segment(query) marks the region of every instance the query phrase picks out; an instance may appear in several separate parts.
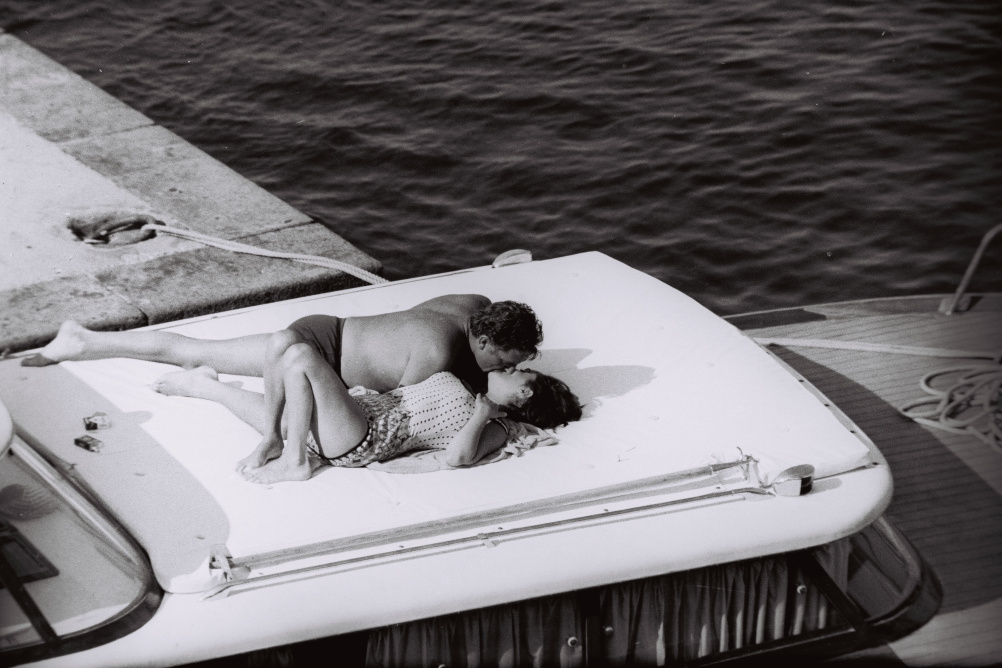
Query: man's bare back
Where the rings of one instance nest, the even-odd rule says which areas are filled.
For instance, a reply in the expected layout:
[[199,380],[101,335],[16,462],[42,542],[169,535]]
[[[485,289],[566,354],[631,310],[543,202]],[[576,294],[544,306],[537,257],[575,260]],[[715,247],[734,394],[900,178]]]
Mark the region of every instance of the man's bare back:
[[359,385],[382,392],[404,385],[415,384],[440,371],[450,371],[473,386],[482,386],[484,373],[492,369],[481,369],[474,354],[468,322],[472,314],[492,302],[482,295],[464,294],[438,297],[419,304],[407,310],[370,316],[350,317],[344,321],[341,360],[341,376],[348,387]]

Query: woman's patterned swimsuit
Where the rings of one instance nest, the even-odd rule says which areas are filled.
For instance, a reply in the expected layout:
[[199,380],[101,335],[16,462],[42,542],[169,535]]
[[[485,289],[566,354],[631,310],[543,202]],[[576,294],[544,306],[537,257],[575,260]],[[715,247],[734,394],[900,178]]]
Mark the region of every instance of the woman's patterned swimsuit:
[[376,461],[385,461],[409,451],[421,449],[442,449],[448,446],[452,439],[474,414],[475,398],[455,375],[448,372],[440,372],[415,385],[399,388],[383,394],[368,394],[354,395],[353,399],[362,407],[368,418],[368,431],[358,446],[336,458],[324,458],[312,437],[307,441],[311,451],[329,465],[341,467],[362,467]]

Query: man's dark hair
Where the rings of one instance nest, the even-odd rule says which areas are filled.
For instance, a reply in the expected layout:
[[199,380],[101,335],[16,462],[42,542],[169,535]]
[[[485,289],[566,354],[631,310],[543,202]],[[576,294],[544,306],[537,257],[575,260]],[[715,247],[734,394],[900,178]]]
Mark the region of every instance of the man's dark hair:
[[581,418],[582,410],[579,399],[564,382],[554,377],[534,371],[536,377],[527,384],[534,394],[520,407],[505,407],[506,414],[510,418],[542,428],[548,429],[563,425]]
[[496,348],[503,350],[512,350],[536,354],[538,345],[542,340],[542,326],[532,309],[523,303],[511,301],[498,301],[480,309],[471,316],[468,327],[475,338],[485,334]]

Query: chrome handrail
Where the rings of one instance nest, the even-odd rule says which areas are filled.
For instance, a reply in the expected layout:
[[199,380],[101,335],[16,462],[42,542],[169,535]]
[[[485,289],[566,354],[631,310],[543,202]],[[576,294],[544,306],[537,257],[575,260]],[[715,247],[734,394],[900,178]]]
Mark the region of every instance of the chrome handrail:
[[942,301],[939,312],[948,315],[954,313],[959,307],[962,311],[961,301],[988,245],[997,233],[1002,232],[1002,224],[999,224],[987,232],[982,240],[963,277],[961,282],[953,296]]

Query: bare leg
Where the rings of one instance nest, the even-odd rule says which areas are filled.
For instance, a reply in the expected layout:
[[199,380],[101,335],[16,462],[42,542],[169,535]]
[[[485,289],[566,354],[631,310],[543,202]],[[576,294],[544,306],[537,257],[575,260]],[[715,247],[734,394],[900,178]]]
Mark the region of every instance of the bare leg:
[[309,346],[300,343],[292,345],[282,356],[280,364],[284,371],[282,378],[288,418],[288,437],[281,456],[256,469],[247,469],[242,474],[249,480],[264,484],[277,482],[308,479],[312,473],[306,454],[307,434],[312,430],[325,456],[331,458],[338,457],[355,447],[364,437],[368,428],[366,415],[359,405],[352,399],[340,378],[319,354]]
[[221,382],[213,369],[204,366],[193,369],[173,372],[166,374],[155,381],[152,386],[156,391],[169,396],[180,396],[204,399],[220,403],[240,419],[259,432],[265,431],[264,408],[264,396],[259,393],[246,390],[236,386]]
[[261,431],[263,439],[249,457],[238,461],[237,471],[259,467],[281,454],[283,446],[282,431],[282,417],[286,402],[285,393],[285,372],[284,356],[291,346],[301,340],[290,330],[281,330],[271,336],[268,343],[263,372],[265,388],[265,396],[264,427]]
[[21,363],[27,366],[37,366],[68,360],[90,360],[123,357],[177,365],[186,368],[208,366],[222,373],[255,376],[262,376],[265,354],[271,334],[263,334],[220,340],[198,339],[174,333],[154,330],[140,331],[105,332],[92,331],[73,321],[66,321],[62,325],[55,339],[42,349],[38,356],[26,358]]
[[[204,399],[220,403],[240,419],[260,433],[264,434],[270,432],[269,421],[266,416],[264,395],[221,382],[213,369],[203,366],[193,369],[168,373],[156,380],[152,385],[155,390],[163,394]],[[263,439],[252,453],[237,463],[236,469],[239,473],[246,469],[260,467],[270,460],[280,456],[283,448],[281,432],[276,439]]]

